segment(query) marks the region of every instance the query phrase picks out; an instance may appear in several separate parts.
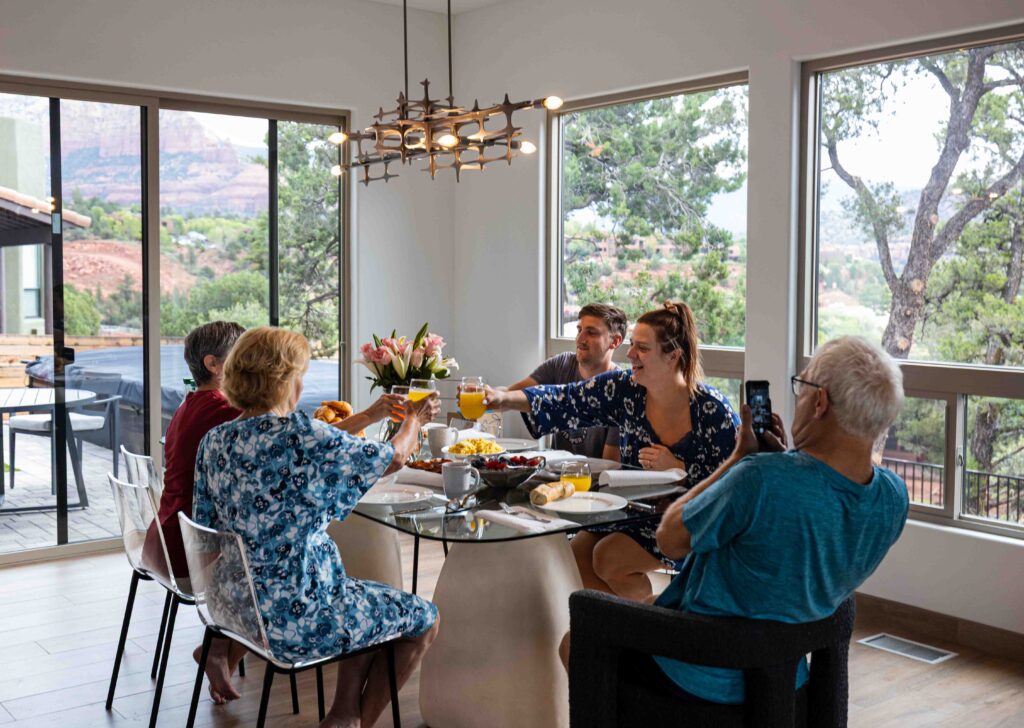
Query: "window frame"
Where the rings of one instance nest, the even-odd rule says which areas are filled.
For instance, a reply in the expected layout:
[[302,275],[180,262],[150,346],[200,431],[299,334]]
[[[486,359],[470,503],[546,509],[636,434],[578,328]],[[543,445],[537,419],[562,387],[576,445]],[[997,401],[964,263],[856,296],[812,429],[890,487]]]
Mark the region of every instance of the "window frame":
[[[662,98],[749,84],[749,74],[746,70],[731,73],[703,77],[685,81],[642,88],[630,91],[589,97],[565,102],[560,109],[547,111],[545,122],[546,137],[545,162],[545,257],[546,267],[544,301],[545,339],[545,357],[551,357],[564,352],[575,351],[574,339],[558,335],[560,323],[558,313],[562,300],[564,283],[560,242],[562,238],[561,201],[561,116],[585,110]],[[743,380],[745,347],[710,346],[702,344],[700,348],[702,365],[706,375]],[[615,361],[625,362],[628,343],[624,342],[614,354]]]
[[[814,350],[817,331],[819,258],[818,253],[819,220],[818,199],[821,145],[819,138],[820,99],[818,79],[821,74],[858,66],[908,59],[974,47],[1024,41],[1024,23],[1000,28],[812,60],[801,64],[799,132],[798,256],[797,265],[798,298],[796,329],[796,360],[801,368],[806,367]],[[1024,399],[1024,370],[978,365],[910,360],[900,362],[906,395],[947,401],[943,492],[945,504],[940,508],[915,503],[910,504],[910,516],[917,520],[1024,540],[1024,523],[1017,525],[963,514],[963,484],[966,471],[965,461],[967,424],[966,415],[967,396]]]

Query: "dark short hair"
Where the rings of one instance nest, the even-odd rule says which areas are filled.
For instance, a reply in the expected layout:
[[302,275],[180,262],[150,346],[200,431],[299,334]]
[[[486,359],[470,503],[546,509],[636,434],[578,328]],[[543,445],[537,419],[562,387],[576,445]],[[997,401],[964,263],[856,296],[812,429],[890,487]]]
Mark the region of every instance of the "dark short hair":
[[216,321],[195,328],[186,337],[184,343],[184,357],[197,387],[203,385],[212,380],[212,374],[205,366],[204,359],[208,354],[223,360],[245,330],[242,326],[234,322]]
[[592,303],[584,306],[580,309],[578,317],[589,316],[600,318],[612,333],[618,335],[624,339],[626,335],[628,326],[628,321],[624,312],[617,307],[606,304]]

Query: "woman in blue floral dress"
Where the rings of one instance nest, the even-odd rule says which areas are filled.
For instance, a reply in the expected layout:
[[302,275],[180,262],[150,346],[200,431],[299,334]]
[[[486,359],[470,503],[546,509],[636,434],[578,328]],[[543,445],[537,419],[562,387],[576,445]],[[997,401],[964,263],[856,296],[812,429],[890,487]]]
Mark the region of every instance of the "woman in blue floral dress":
[[[716,389],[703,383],[694,315],[685,303],[666,303],[664,307],[642,315],[636,323],[627,355],[632,365],[631,371],[609,372],[585,381],[566,385],[535,386],[519,392],[488,390],[487,397],[491,408],[524,411],[534,435],[599,425],[619,427],[622,464],[656,470],[683,469],[693,484],[709,476],[732,451],[739,419],[727,399]],[[657,521],[652,520],[615,529],[596,529],[576,535],[571,544],[585,586],[641,601],[652,598],[652,588],[648,573],[673,562],[659,552],[655,538]]]
[[[391,444],[366,441],[295,411],[310,354],[308,342],[301,335],[269,327],[259,327],[241,336],[225,362],[223,389],[230,402],[244,412],[239,418],[210,430],[201,443],[196,462],[194,518],[199,524],[241,535],[254,577],[257,600],[273,653],[285,659],[296,660],[353,651],[399,636],[395,651],[399,684],[410,676],[436,633],[437,609],[428,601],[386,585],[348,577],[337,549],[326,531],[330,521],[347,517],[363,494],[384,474],[399,469],[413,450],[419,428],[439,411],[436,396],[407,405],[405,422]],[[323,725],[374,724],[389,702],[386,657],[377,652],[340,662],[335,702]],[[223,664],[208,670],[214,690],[232,674],[234,654]]]

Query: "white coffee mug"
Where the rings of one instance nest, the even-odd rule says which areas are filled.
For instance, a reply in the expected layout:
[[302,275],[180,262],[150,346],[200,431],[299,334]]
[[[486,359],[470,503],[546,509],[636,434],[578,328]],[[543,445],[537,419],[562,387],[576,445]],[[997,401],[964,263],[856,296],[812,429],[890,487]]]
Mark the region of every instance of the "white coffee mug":
[[460,499],[477,489],[480,485],[481,480],[479,471],[464,461],[453,461],[442,466],[443,487],[445,495],[449,500]]
[[442,449],[456,443],[458,438],[458,431],[452,427],[431,427],[427,432],[427,438],[431,453],[433,457],[439,457],[443,456]]

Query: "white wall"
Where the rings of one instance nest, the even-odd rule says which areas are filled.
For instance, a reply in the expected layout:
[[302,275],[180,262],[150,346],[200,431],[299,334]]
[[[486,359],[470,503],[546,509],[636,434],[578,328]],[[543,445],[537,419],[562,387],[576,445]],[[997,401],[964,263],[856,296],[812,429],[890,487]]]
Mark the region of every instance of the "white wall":
[[[1017,2],[943,0],[863,1],[725,0],[713,3],[690,0],[518,0],[459,15],[455,25],[458,97],[489,101],[507,90],[515,100],[553,94],[572,99],[746,69],[749,73],[748,271],[748,287],[746,365],[750,378],[769,378],[777,401],[788,411],[788,377],[794,372],[796,284],[796,180],[799,61],[1024,20],[1024,7]],[[460,358],[466,370],[505,383],[525,375],[544,356],[544,160],[538,155],[459,186],[455,199],[456,289],[453,314]],[[988,624],[1024,632],[1024,615],[1018,608],[1024,574],[1023,544],[911,524],[880,570],[865,587],[870,593]],[[543,121],[541,113],[523,114],[527,135],[538,139]]]
[[[0,73],[239,98],[352,109],[354,126],[367,125],[379,106],[392,104],[403,83],[401,8],[358,0],[290,0],[286,3],[254,0],[134,0],[130,2],[54,0],[38,3],[4,0],[0,6]],[[427,319],[440,331],[451,331],[451,286],[453,181],[445,179],[433,182],[417,168],[405,167],[399,179],[356,189],[353,227],[355,293],[353,351],[374,332],[396,327],[411,334]],[[410,10],[410,80],[414,97],[421,89],[417,83],[425,77],[446,81],[445,20],[435,13]],[[366,403],[367,387],[360,385],[356,400]],[[363,383],[364,371],[355,371],[356,382]]]

